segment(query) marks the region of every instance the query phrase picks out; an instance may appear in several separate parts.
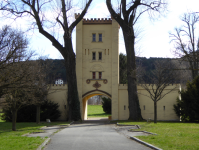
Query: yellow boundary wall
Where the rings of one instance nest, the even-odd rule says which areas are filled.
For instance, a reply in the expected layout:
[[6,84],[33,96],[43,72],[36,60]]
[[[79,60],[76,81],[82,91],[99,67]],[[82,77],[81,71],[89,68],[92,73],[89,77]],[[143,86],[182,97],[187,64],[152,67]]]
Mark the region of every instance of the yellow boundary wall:
[[[163,91],[165,92],[174,88],[175,86],[175,90],[165,96],[164,98],[157,102],[157,118],[158,120],[179,121],[180,119],[175,113],[173,109],[173,105],[176,104],[176,99],[179,95],[180,85],[170,85]],[[60,116],[59,120],[66,120],[67,116],[67,85],[52,85],[51,88],[49,96],[48,94],[48,99],[57,103],[60,105],[59,108],[62,113],[61,118]],[[128,104],[128,88],[126,84],[119,84],[118,87],[118,91],[119,92],[114,94],[116,95],[118,94],[118,110],[112,110],[112,113],[118,113],[118,119],[121,120],[127,120],[129,115]],[[148,95],[148,92],[139,85],[137,87],[139,100],[142,116],[145,119],[149,119],[149,118],[153,120],[154,116],[154,102],[148,97],[143,95]],[[81,109],[83,113],[82,117],[83,121],[87,119],[87,100],[91,97],[98,95],[100,95],[109,96],[107,95],[96,91],[92,93],[90,93],[84,97],[79,98],[83,104]]]

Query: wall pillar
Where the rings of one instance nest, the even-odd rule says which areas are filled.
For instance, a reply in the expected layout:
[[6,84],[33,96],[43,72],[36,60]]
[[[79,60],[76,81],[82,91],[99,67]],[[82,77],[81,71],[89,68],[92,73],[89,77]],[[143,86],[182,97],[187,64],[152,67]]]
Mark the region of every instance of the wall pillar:
[[112,120],[118,120],[119,118],[119,104],[118,93],[119,77],[119,28],[118,23],[113,18],[112,23],[112,46],[111,50],[112,60],[111,64],[112,66],[112,84]]

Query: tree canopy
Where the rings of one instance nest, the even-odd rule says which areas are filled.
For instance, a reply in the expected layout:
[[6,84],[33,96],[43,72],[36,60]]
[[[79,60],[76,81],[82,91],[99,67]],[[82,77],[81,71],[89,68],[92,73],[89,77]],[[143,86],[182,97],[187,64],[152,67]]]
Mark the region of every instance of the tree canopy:
[[199,87],[199,76],[198,76],[191,82],[188,81],[187,84],[187,89],[180,92],[181,96],[181,98],[177,98],[177,103],[178,104],[174,105],[174,109],[177,115],[180,117],[182,121],[199,121]]

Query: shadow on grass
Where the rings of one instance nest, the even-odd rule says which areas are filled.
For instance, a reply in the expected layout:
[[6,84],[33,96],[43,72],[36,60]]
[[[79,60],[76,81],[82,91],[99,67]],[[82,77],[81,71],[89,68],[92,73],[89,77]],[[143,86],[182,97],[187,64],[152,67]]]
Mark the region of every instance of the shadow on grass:
[[[43,123],[37,124],[34,122],[18,122],[20,123],[16,123],[16,127],[17,131],[21,132],[25,131],[26,132],[30,132],[28,131],[32,132],[33,130],[37,131],[35,130],[40,130],[41,127],[46,126],[61,125],[65,124],[69,124],[69,122],[59,122]],[[0,122],[0,135],[1,133],[12,132],[12,122]]]
[[94,114],[89,114],[86,116],[91,117],[106,117],[111,116],[111,114],[101,113],[98,113]]
[[[121,123],[122,124],[123,123],[127,124],[128,122],[131,123],[136,122],[134,123],[139,123],[140,122],[141,123],[154,124],[153,120],[152,120],[149,122],[148,122],[145,120],[140,121],[126,120],[114,120],[116,121],[112,121],[110,122]],[[175,121],[158,121],[157,124],[160,123],[170,123],[174,124],[178,123],[183,124],[187,124],[192,123],[199,124],[199,122],[189,122]]]

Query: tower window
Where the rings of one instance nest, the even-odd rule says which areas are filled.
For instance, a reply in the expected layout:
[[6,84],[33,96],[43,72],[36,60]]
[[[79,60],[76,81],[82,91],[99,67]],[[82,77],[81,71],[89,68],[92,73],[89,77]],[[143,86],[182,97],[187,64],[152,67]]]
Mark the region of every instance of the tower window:
[[102,79],[102,72],[99,72],[99,79]]
[[96,34],[92,34],[92,42],[96,42]]
[[96,73],[94,72],[92,72],[92,79],[96,79]]
[[165,111],[165,106],[163,106],[163,110]]
[[102,60],[102,52],[99,52],[99,60]]
[[99,42],[102,42],[102,34],[99,34]]
[[92,55],[92,60],[96,60],[96,52],[93,52]]

